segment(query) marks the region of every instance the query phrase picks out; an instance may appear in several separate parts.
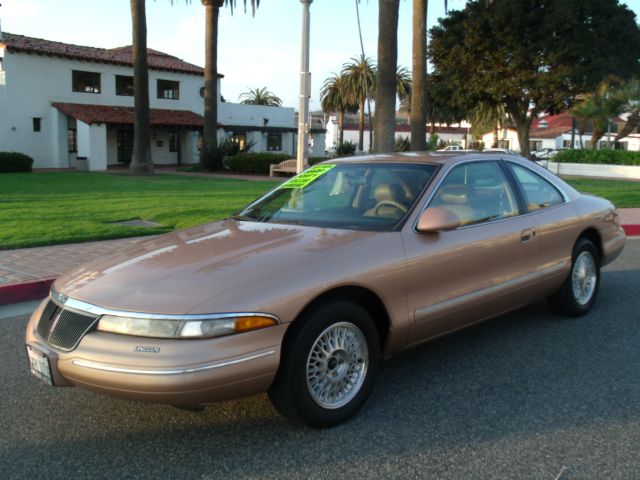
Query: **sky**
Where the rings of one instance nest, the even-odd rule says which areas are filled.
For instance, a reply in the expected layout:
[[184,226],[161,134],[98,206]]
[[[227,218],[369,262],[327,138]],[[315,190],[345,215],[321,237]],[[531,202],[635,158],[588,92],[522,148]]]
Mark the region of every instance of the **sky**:
[[[266,87],[283,100],[284,106],[298,107],[302,8],[299,0],[263,0],[253,17],[250,8],[244,13],[241,0],[237,0],[238,6],[232,16],[228,7],[220,14],[218,71],[226,76],[222,81],[222,94],[228,101],[237,102],[240,94],[251,88]],[[82,45],[110,48],[131,44],[130,0],[0,0],[1,29],[11,33]],[[312,78],[311,110],[320,110],[319,92],[323,82],[332,72],[338,72],[343,64],[360,52],[356,15],[355,0],[314,0],[311,6],[311,40],[310,67]],[[147,0],[148,46],[202,66],[204,62],[204,44],[205,14],[200,0],[161,0]],[[360,10],[365,54],[375,58],[377,52],[378,10],[376,0],[360,0]],[[400,65],[411,68],[411,0],[401,0],[398,43],[398,60]],[[430,0],[427,25],[433,26],[444,13],[443,0]],[[622,2],[632,9],[640,20],[640,0],[627,0]],[[466,0],[449,0],[449,10],[464,8]]]

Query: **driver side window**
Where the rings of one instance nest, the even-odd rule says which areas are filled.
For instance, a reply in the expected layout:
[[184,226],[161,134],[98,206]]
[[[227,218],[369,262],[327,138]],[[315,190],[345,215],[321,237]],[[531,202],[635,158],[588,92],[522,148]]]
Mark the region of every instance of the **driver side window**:
[[436,207],[448,210],[458,216],[462,226],[478,224],[500,219],[512,217],[519,214],[518,204],[513,190],[500,165],[496,162],[479,162],[460,165],[451,170],[437,190],[429,207]]

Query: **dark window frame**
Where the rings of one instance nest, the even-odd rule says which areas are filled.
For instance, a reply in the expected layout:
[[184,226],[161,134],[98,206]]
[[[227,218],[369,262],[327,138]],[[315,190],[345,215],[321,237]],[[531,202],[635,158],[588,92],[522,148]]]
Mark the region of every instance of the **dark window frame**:
[[[269,133],[267,136],[267,151],[270,152],[277,152],[282,151],[282,143],[283,137],[281,133]],[[277,144],[277,148],[271,148],[270,143],[271,145],[271,140],[276,138],[278,139]]]
[[133,76],[123,75],[115,75],[115,90],[117,96],[134,96],[134,80]]
[[[78,70],[72,70],[72,91],[76,93],[80,93],[101,94],[101,72],[94,72]],[[95,82],[96,78],[98,82]]]
[[179,100],[180,96],[180,82],[175,80],[171,80],[157,79],[157,99],[175,100]]
[[169,152],[173,153],[177,153],[179,150],[179,132],[177,131],[170,131],[169,134]]
[[33,116],[32,121],[33,132],[37,133],[42,131],[42,118],[40,117],[34,117]]

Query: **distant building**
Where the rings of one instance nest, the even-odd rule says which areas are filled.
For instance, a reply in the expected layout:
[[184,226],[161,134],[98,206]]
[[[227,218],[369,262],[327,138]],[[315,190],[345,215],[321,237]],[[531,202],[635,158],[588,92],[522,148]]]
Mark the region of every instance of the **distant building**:
[[[577,118],[574,126],[574,118],[567,111],[556,115],[542,115],[532,121],[529,134],[529,147],[531,152],[545,148],[559,149],[566,148],[571,148],[573,141],[573,148],[577,149],[586,148],[591,140],[593,131],[592,125],[588,123],[582,136],[579,133],[580,122]],[[617,133],[625,121],[625,115],[612,119],[610,135],[606,132],[598,142],[597,148],[608,147],[611,141],[611,148],[636,151],[640,150],[640,134],[634,133],[622,139],[618,142],[614,142]],[[498,147],[510,149],[516,151],[520,151],[520,147],[516,129],[511,126],[498,131]],[[494,142],[494,132],[487,132],[481,138],[486,148],[491,147]]]
[[[438,141],[447,144],[463,145],[467,149],[467,144],[470,140],[470,126],[466,121],[459,124],[446,125],[444,124],[426,125],[427,130],[426,135],[427,141],[433,133],[438,136]],[[345,115],[344,120],[344,141],[349,142],[358,143],[359,135],[359,120],[357,115]],[[327,131],[326,138],[328,149],[334,149],[338,146],[339,138],[339,129],[336,115],[328,116],[326,127]],[[396,118],[395,139],[410,138],[411,132],[409,120],[406,116],[398,115]],[[365,120],[364,141],[364,150],[367,151],[369,147],[369,125],[368,120]]]
[[[131,46],[109,49],[80,46],[0,32],[0,150],[18,151],[33,156],[36,168],[75,168],[85,170],[106,170],[108,166],[130,163],[133,143],[133,74]],[[156,165],[198,163],[203,119],[204,69],[169,55],[149,48],[148,52],[152,139],[152,157]],[[297,128],[293,108],[246,105],[224,102],[219,93],[218,104],[218,138],[231,138],[243,145],[253,145],[252,151],[268,151],[294,154]],[[218,89],[220,93],[222,75],[218,76]]]

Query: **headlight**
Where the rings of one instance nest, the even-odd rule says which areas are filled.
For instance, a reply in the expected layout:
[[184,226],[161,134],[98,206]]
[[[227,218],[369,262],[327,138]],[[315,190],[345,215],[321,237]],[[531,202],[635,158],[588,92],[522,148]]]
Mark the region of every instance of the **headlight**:
[[128,317],[111,315],[103,315],[100,319],[97,329],[101,331],[136,336],[163,338],[211,338],[260,329],[276,325],[279,321],[274,317],[257,314],[245,314],[241,315],[223,315],[211,318],[189,320],[186,316],[179,319],[145,318]]

